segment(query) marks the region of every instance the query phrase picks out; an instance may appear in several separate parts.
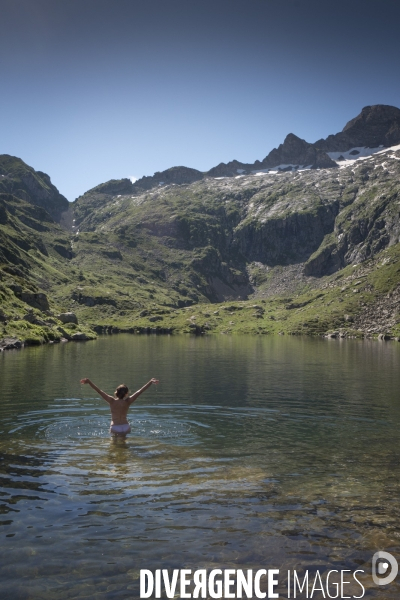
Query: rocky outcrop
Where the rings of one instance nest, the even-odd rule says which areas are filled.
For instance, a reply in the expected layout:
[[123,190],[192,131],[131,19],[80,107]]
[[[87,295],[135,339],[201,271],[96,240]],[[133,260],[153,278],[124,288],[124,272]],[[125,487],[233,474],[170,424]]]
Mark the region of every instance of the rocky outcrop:
[[73,291],[71,295],[72,299],[80,304],[85,305],[91,307],[98,305],[107,305],[116,306],[116,302],[114,298],[100,295],[100,294],[93,296],[82,292],[78,289]]
[[19,299],[34,308],[38,309],[42,311],[48,311],[50,307],[48,301],[47,295],[41,292],[23,291],[20,285],[16,284],[11,284],[9,287]]
[[262,223],[257,220],[246,221],[237,228],[235,234],[235,243],[244,257],[249,261],[257,261],[271,266],[278,265],[285,265],[304,262],[320,246],[326,234],[332,231],[338,209],[337,204],[331,205],[319,205],[313,211],[301,212],[295,212],[281,217],[271,218]]
[[371,189],[361,194],[351,206],[337,216],[333,233],[328,235],[317,251],[309,257],[304,267],[304,274],[318,277],[331,274],[335,272],[349,264],[358,264],[374,256],[383,249],[397,243],[400,239],[400,224],[395,207],[398,202],[398,194],[397,190],[387,194],[380,193],[375,181]]

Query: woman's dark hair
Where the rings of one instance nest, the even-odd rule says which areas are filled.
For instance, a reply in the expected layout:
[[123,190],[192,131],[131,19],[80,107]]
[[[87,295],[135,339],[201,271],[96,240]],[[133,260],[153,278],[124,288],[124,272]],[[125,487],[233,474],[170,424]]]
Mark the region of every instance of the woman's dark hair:
[[124,384],[122,384],[117,387],[115,392],[114,395],[119,399],[123,399],[129,391],[128,387]]

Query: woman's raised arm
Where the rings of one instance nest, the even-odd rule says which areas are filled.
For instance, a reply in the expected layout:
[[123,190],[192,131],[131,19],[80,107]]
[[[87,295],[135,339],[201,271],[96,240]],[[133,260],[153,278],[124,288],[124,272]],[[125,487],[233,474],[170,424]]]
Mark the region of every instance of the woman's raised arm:
[[159,380],[153,378],[141,388],[129,397],[128,400],[129,404],[130,404],[136,400],[141,394],[153,384],[158,384]]
[[114,399],[113,397],[109,395],[104,392],[94,384],[91,380],[87,378],[84,378],[80,380],[81,385],[82,384],[89,384],[106,402],[110,404]]

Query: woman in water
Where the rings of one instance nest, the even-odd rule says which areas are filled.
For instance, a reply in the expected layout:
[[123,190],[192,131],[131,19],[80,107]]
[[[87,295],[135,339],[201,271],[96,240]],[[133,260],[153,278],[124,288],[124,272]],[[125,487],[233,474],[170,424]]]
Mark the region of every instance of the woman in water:
[[117,435],[125,435],[131,431],[130,425],[127,419],[127,415],[130,405],[148,388],[153,384],[157,384],[160,382],[154,378],[153,378],[140,389],[133,394],[129,396],[129,390],[127,386],[123,384],[118,386],[113,396],[108,395],[100,389],[88,378],[84,378],[79,382],[82,384],[89,384],[110,406],[112,419],[110,429],[110,433]]

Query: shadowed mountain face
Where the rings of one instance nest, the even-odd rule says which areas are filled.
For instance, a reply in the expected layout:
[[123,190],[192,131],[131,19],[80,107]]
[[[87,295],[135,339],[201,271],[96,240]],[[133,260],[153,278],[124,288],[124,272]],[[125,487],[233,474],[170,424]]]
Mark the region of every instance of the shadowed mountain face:
[[[338,163],[315,145],[289,134],[284,142],[251,171],[235,161],[229,164],[230,176],[225,176],[222,164],[207,174],[180,166],[131,183],[130,179],[114,180],[96,186],[69,205],[44,174],[7,155],[0,157],[0,299],[2,303],[0,321],[13,323],[15,332],[44,323],[39,311],[73,311],[81,322],[100,329],[168,326],[167,329],[204,331],[178,311],[194,305],[230,301],[267,301],[288,311],[279,317],[279,330],[303,332],[297,321],[306,322],[303,313],[322,297],[315,290],[329,290],[333,297],[325,307],[326,317],[320,323],[321,307],[307,332],[320,333],[340,324],[346,308],[348,326],[358,321],[363,328],[362,311],[369,306],[372,322],[375,303],[381,307],[382,321],[392,331],[400,330],[397,304],[388,307],[382,294],[397,293],[400,281],[400,147],[383,148],[367,157],[357,152]],[[375,148],[383,145],[382,140],[397,140],[399,110],[380,106],[367,108],[334,137],[328,151],[340,144],[340,153],[370,141]],[[354,289],[342,299],[343,281],[354,281]],[[209,316],[205,330],[218,328],[219,321]],[[257,307],[248,318],[261,319],[264,313]],[[29,307],[37,312],[35,317],[25,315]],[[292,301],[303,293],[305,300]],[[242,331],[254,331],[247,324]]]
[[33,205],[39,206],[46,210],[55,221],[60,221],[62,213],[68,210],[69,203],[67,199],[59,193],[57,189],[51,182],[50,178],[47,174],[40,171],[36,171],[27,165],[19,158],[8,155],[0,155],[0,193],[9,193]]
[[323,151],[290,133],[285,139],[284,143],[280,145],[277,149],[272,150],[265,159],[261,163],[262,168],[272,168],[281,165],[289,165],[307,167],[314,169],[321,168],[333,168],[337,167],[336,163]]

